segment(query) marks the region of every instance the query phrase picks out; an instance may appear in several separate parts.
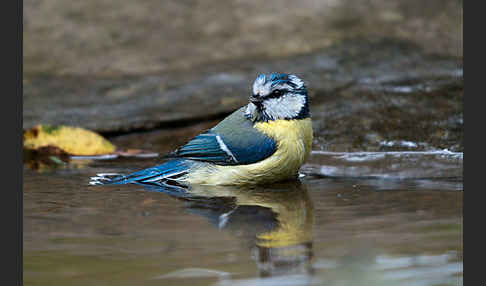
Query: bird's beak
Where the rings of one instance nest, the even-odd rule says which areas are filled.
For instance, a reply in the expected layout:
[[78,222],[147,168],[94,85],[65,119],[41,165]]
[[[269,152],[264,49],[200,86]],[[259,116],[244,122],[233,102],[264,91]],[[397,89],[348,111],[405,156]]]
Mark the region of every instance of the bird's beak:
[[257,95],[251,95],[249,99],[250,102],[256,105],[261,105],[261,104],[263,101],[263,99]]

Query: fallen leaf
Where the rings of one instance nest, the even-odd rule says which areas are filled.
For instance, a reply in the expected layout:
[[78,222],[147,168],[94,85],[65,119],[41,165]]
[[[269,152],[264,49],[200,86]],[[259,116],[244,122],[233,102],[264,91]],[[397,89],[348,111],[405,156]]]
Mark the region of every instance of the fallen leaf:
[[110,142],[100,135],[96,133],[79,127],[63,126],[38,125],[24,132],[24,148],[28,150],[43,150],[40,148],[57,148],[71,155],[96,155],[112,153],[115,151],[116,147]]

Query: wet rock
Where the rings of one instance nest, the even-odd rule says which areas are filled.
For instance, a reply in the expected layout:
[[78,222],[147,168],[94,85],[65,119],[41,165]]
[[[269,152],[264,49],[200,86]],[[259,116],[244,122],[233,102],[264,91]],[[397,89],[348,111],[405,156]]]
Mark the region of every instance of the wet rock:
[[378,150],[391,149],[381,142],[406,141],[414,143],[418,150],[441,149],[448,148],[452,151],[462,151],[463,109],[463,77],[462,58],[429,54],[413,43],[386,39],[375,40],[357,39],[342,42],[320,51],[293,57],[269,60],[265,59],[234,60],[202,67],[196,70],[147,75],[112,77],[80,76],[37,76],[24,80],[24,129],[40,123],[58,125],[64,124],[79,126],[107,134],[112,134],[166,127],[185,126],[207,120],[219,119],[246,103],[252,82],[258,73],[279,72],[297,73],[308,83],[315,134],[314,148],[328,151]]
[[[172,126],[178,122],[198,121],[220,116],[244,104],[248,97],[242,96],[241,90],[248,90],[249,83],[237,77],[237,80],[215,79],[215,75],[204,75],[197,77],[172,74],[170,78],[166,75],[138,76],[115,78],[69,77],[39,77],[24,83],[24,128],[28,128],[38,122],[46,124],[63,122],[73,126],[79,126],[100,132],[127,132],[140,129],[152,129],[168,123]],[[237,88],[240,92],[236,93]]]

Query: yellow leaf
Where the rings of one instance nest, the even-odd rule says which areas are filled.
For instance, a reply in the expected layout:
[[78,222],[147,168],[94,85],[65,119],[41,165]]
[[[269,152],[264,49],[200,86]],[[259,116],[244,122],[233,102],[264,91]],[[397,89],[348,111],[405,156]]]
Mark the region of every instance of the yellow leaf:
[[111,153],[115,151],[116,147],[102,136],[96,133],[79,127],[61,126],[38,125],[24,132],[24,148],[34,150],[44,147],[50,146],[59,148],[71,155],[97,155]]

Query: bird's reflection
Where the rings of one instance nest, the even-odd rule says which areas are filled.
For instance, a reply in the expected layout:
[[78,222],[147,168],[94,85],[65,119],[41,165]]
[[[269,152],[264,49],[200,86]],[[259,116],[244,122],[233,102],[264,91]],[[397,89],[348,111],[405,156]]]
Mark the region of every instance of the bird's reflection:
[[216,227],[230,232],[250,247],[252,257],[258,266],[260,277],[276,276],[294,274],[311,274],[313,214],[313,207],[305,185],[298,181],[276,184],[269,186],[237,187],[229,186],[193,186],[189,188],[180,186],[173,186],[162,189],[156,187],[144,186],[153,191],[161,191],[180,198],[186,202],[186,207],[188,211],[205,217]]

